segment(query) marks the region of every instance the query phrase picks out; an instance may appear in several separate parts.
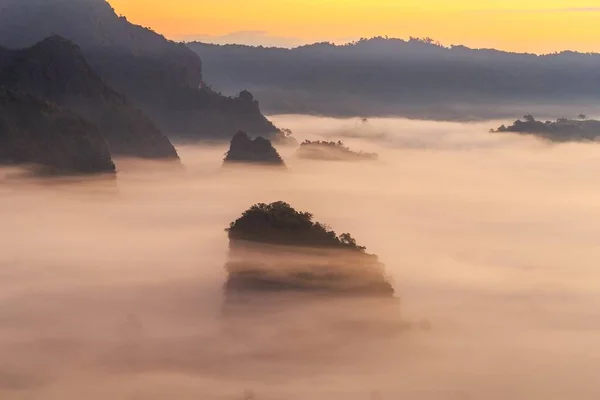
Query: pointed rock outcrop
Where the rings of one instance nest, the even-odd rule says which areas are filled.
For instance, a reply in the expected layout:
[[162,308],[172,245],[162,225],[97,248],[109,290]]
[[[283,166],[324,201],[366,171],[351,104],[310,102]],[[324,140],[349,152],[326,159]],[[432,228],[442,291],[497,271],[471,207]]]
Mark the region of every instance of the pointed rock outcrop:
[[245,163],[259,165],[284,167],[285,163],[281,157],[268,139],[260,137],[253,139],[248,136],[245,132],[240,131],[231,139],[230,147],[224,159],[224,165],[240,163]]

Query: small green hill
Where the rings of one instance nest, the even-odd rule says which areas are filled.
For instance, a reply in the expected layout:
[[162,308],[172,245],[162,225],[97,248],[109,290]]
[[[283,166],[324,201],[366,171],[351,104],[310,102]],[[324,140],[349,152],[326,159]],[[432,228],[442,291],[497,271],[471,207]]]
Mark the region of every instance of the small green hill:
[[340,141],[336,142],[332,141],[313,141],[305,140],[301,145],[296,154],[300,158],[317,160],[340,161],[363,161],[376,160],[378,159],[378,155],[374,153],[368,153],[361,151],[357,152],[344,145],[344,143]]
[[232,223],[227,230],[230,241],[229,261],[226,266],[228,277],[225,287],[227,292],[304,292],[358,296],[394,297],[394,289],[386,275],[384,267],[375,255],[367,254],[364,247],[358,245],[355,239],[348,233],[338,234],[322,223],[313,221],[313,215],[307,212],[297,211],[287,203],[280,201],[269,204],[256,204],[243,213],[241,217]]
[[338,236],[334,231],[329,229],[326,225],[313,221],[313,215],[307,212],[297,211],[287,203],[281,201],[268,204],[261,203],[254,205],[244,212],[240,218],[231,223],[227,231],[231,240],[245,240],[255,242],[284,245],[318,247],[352,250],[364,252],[365,248],[357,245],[355,240],[350,234],[345,233]]

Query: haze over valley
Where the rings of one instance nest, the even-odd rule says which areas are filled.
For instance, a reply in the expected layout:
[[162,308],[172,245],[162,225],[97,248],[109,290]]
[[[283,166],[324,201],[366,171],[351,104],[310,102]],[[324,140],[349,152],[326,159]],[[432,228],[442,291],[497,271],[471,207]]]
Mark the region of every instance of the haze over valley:
[[[169,40],[178,36],[129,21],[104,0],[0,0],[0,400],[595,400],[600,398],[600,235],[599,54],[567,52],[539,55],[443,46],[430,39],[376,37],[338,46],[326,42],[291,49],[186,43]],[[243,0],[199,3],[130,1],[131,21],[142,21],[155,15],[162,26],[224,27],[243,10],[236,24],[269,24],[281,4]],[[290,30],[299,21],[315,30],[329,12],[338,10],[330,29],[343,29],[361,6],[383,26],[409,5],[415,22],[436,28],[451,15],[464,22],[464,6],[422,0],[416,13],[410,4],[332,1],[299,8],[295,0],[286,3],[296,14],[276,14]],[[524,12],[532,23],[517,33],[531,44],[545,19],[587,19],[597,11],[582,4],[550,9],[481,0],[481,22],[521,19]],[[356,25],[356,33],[369,31],[368,24]]]
[[[372,129],[394,129],[385,143],[348,138],[350,146],[380,153],[380,161],[371,164],[322,162],[293,158],[293,150],[280,149],[289,171],[252,168],[219,171],[226,146],[177,146],[185,169],[176,171],[119,159],[120,171],[117,183],[77,178],[68,181],[10,180],[2,185],[0,198],[3,224],[2,278],[0,393],[5,399],[38,398],[190,398],[241,399],[245,390],[253,390],[259,398],[367,398],[376,390],[385,398],[404,396],[417,399],[566,397],[575,393],[578,399],[595,399],[600,392],[595,376],[599,355],[595,345],[600,328],[596,237],[600,230],[600,217],[596,208],[599,147],[586,144],[549,145],[527,137],[481,133],[477,125],[418,123],[402,120],[375,121]],[[291,311],[275,325],[263,325],[260,307],[248,314],[253,323],[233,338],[220,331],[228,240],[224,228],[253,203],[284,200],[342,232],[349,231],[384,263],[402,301],[399,316],[410,322],[428,321],[431,330],[412,328],[387,341],[365,339],[360,346],[334,342],[325,360],[319,357],[328,336],[316,310],[306,309],[300,316]],[[320,132],[339,132],[349,122],[289,116],[274,119],[294,129],[299,139],[317,139]],[[287,336],[294,323],[313,334]],[[252,326],[263,331],[243,339]],[[339,304],[339,316],[354,312]]]

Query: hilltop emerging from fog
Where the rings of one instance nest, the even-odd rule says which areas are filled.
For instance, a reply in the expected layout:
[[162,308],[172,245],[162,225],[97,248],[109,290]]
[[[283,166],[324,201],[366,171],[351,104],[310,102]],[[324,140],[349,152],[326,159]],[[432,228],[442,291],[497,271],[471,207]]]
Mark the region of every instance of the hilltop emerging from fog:
[[487,49],[473,49],[462,46],[443,46],[430,39],[414,39],[406,40],[378,37],[341,45],[318,43],[291,49],[255,47],[240,45],[217,45],[194,42],[187,45],[204,59],[204,74],[218,90],[233,93],[245,88],[250,89],[261,102],[263,109],[270,113],[300,113],[337,116],[390,115],[435,119],[467,119],[511,117],[521,104],[535,103],[540,107],[556,105],[591,104],[600,102],[600,55],[565,52],[540,56],[532,54],[520,54]]
[[503,125],[490,132],[497,133],[509,132],[537,136],[544,139],[557,142],[578,141],[596,141],[600,136],[600,121],[594,120],[588,120],[584,115],[580,115],[579,119],[574,119],[560,118],[555,121],[538,121],[531,115],[525,115],[522,120],[516,120],[512,125],[508,126]]
[[306,140],[301,145],[296,154],[298,157],[308,159],[334,161],[353,161],[376,160],[379,156],[374,153],[367,153],[362,151],[358,152],[352,150],[340,141],[336,142],[330,141],[312,141]]
[[224,159],[224,165],[240,163],[244,163],[271,166],[280,166],[284,167],[285,163],[272,144],[269,140],[262,137],[258,137],[254,139],[250,138],[245,132],[240,131],[231,139],[230,147]]
[[329,294],[340,294],[390,297],[394,295],[394,289],[386,277],[383,266],[374,255],[367,254],[364,247],[358,245],[355,239],[348,233],[338,234],[321,223],[313,221],[313,215],[307,212],[297,211],[288,204],[282,201],[269,204],[256,204],[242,214],[240,218],[230,224],[227,230],[230,242],[230,259],[226,266],[228,277],[225,291],[234,293],[245,292],[313,292]]

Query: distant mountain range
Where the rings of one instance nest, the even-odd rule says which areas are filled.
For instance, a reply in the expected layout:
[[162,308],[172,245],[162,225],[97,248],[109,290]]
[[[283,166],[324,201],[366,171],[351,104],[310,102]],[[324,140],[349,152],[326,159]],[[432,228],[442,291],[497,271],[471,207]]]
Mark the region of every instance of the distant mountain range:
[[[251,95],[244,95],[233,98],[223,96],[208,89],[203,80],[201,59],[183,44],[177,44],[150,30],[130,23],[125,17],[118,16],[106,0],[0,0],[0,46],[16,49],[32,46],[50,36],[59,35],[77,44],[90,66],[107,84],[142,110],[168,135],[196,138],[220,138],[229,140],[234,133],[241,129],[251,134],[272,135],[278,132],[277,128],[260,113],[258,104]],[[5,51],[0,51],[0,61],[4,56]]]
[[213,84],[215,89],[227,93],[246,88],[261,100],[262,108],[269,113],[304,113],[340,116],[393,115],[437,119],[501,118],[510,117],[532,105],[532,112],[550,106],[570,112],[589,112],[584,106],[600,102],[600,54],[587,54],[568,52],[540,56],[532,54],[519,54],[486,49],[478,50],[462,46],[444,47],[428,39],[399,40],[379,37],[342,45],[319,43],[290,49],[257,47],[238,45],[217,45],[195,42],[186,44],[204,60],[203,69],[205,77]]

